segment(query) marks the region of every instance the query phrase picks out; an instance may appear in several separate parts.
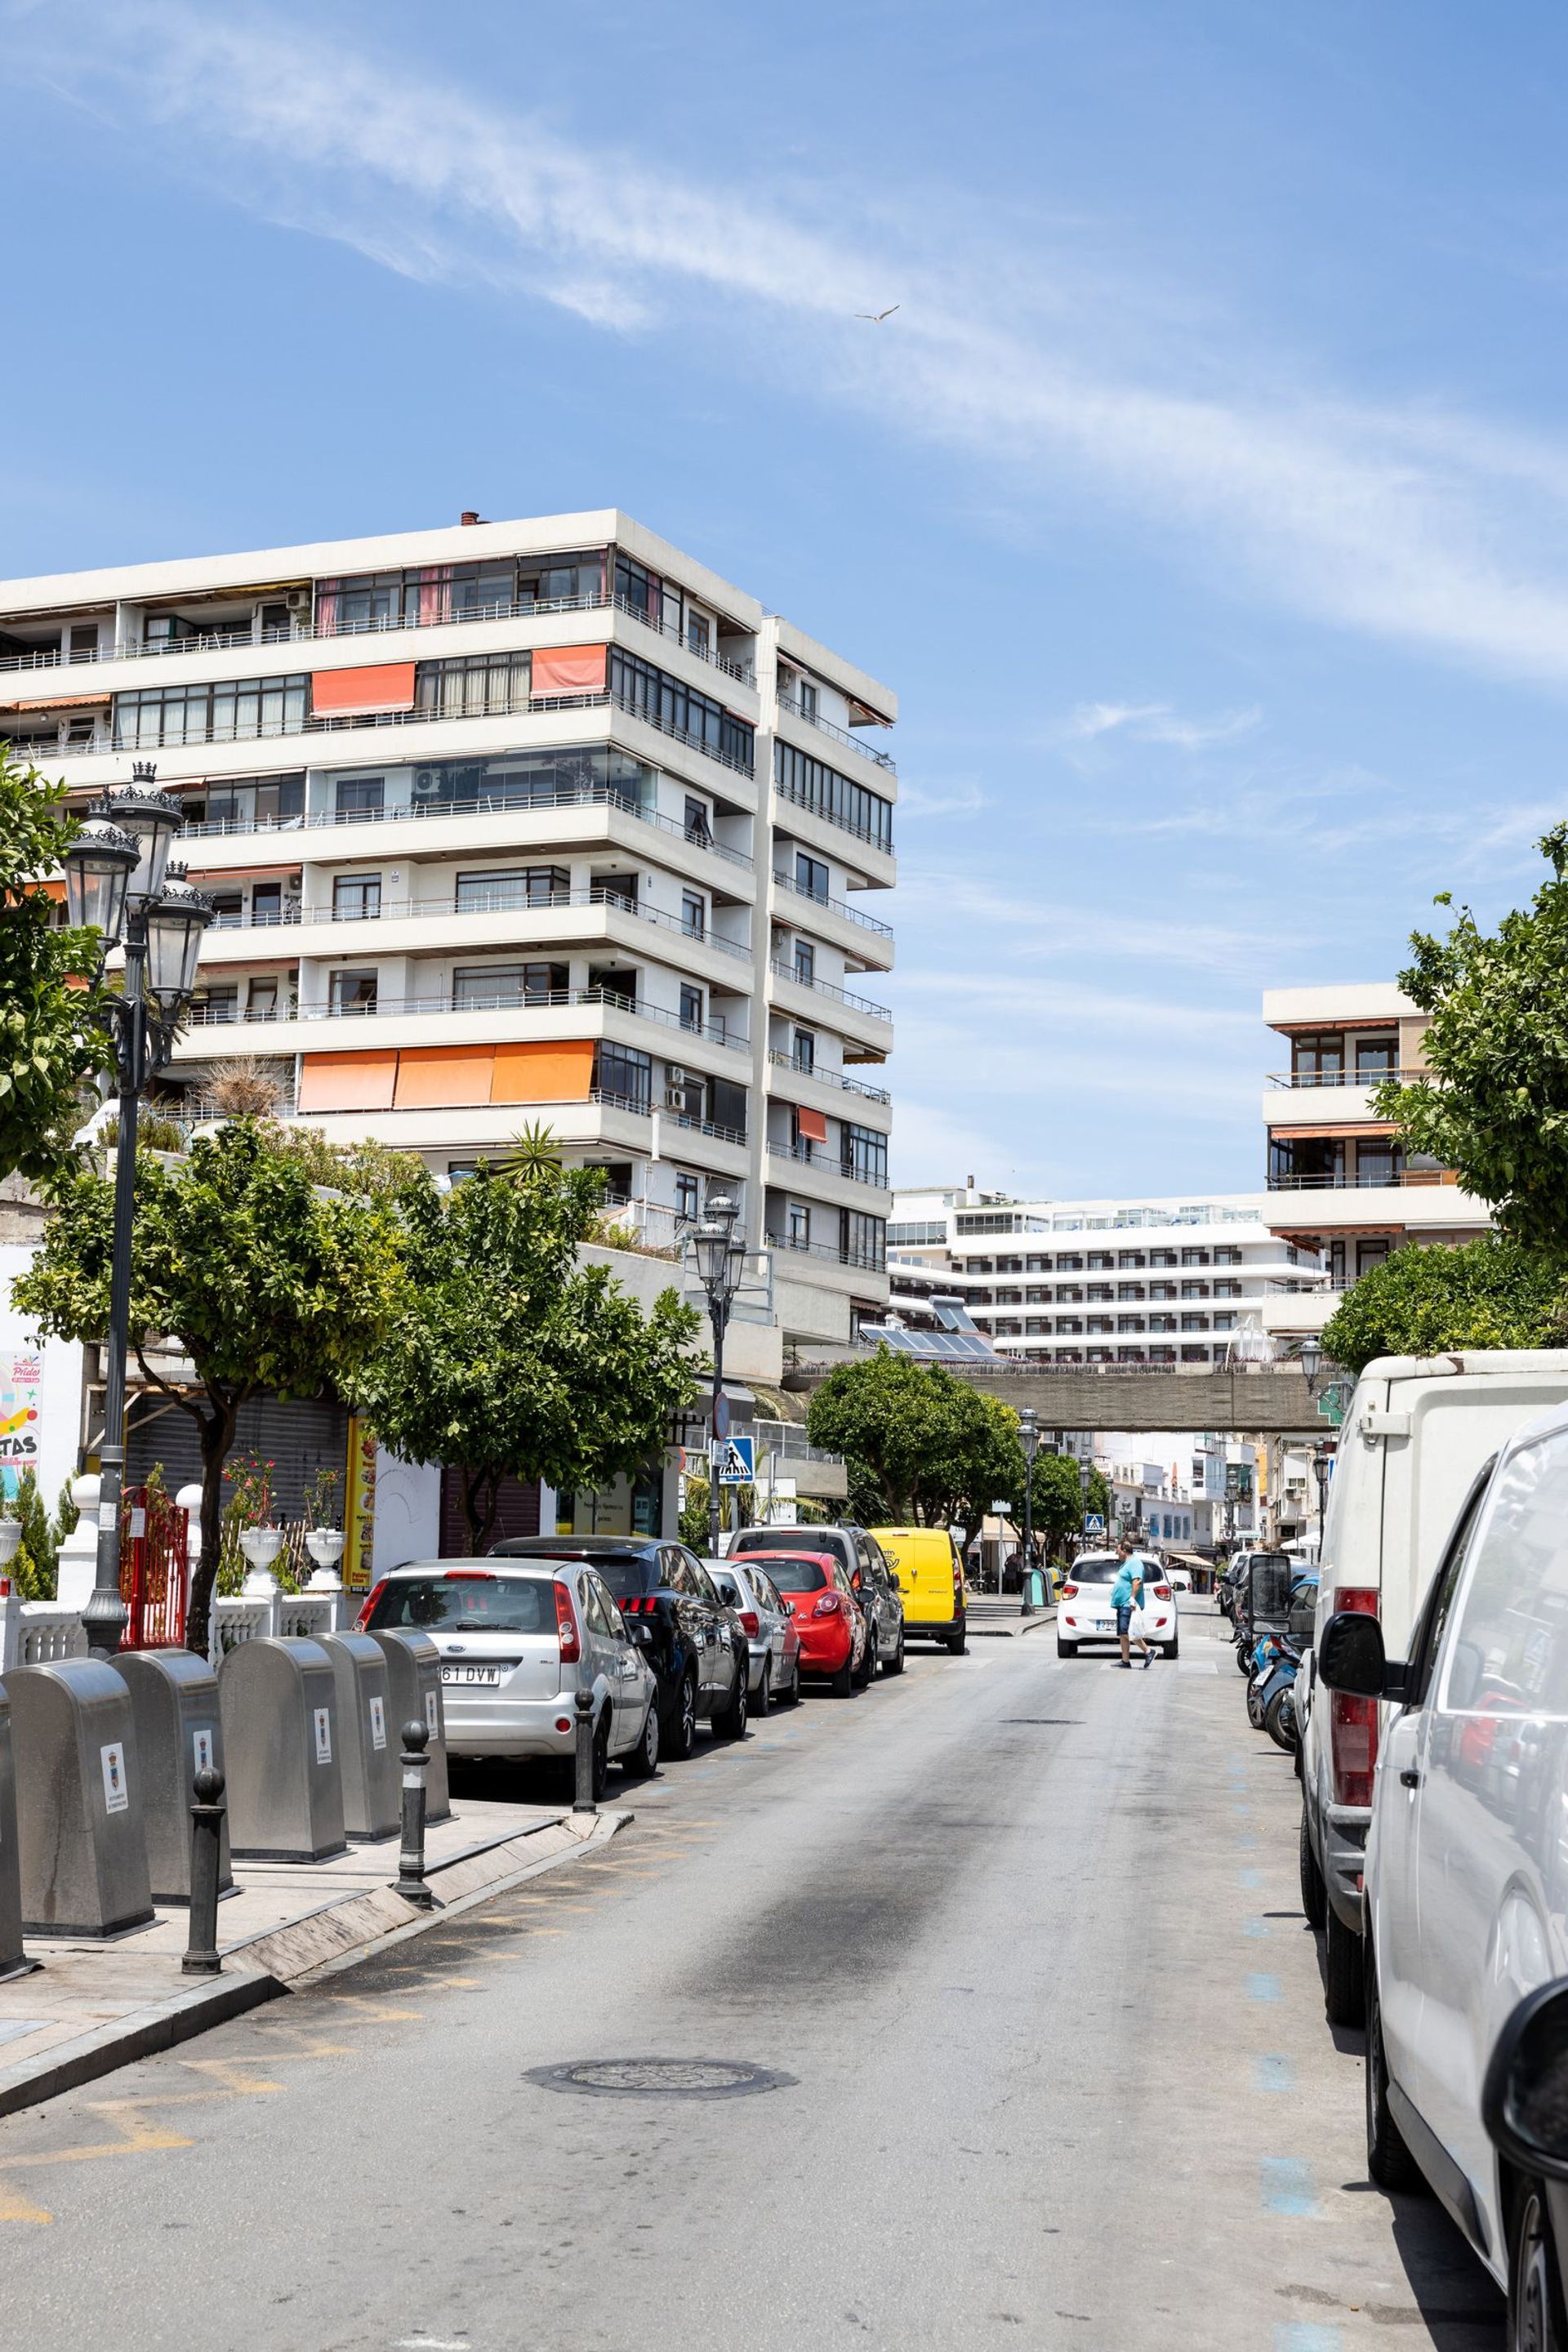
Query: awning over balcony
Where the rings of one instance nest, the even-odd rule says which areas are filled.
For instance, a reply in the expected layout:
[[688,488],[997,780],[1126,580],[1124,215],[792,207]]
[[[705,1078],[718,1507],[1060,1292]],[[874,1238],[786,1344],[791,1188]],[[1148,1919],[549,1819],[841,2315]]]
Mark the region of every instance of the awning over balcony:
[[534,649],[531,658],[531,695],[539,696],[605,692],[606,647],[601,644],[594,646]]
[[353,716],[414,709],[416,686],[416,664],[409,662],[321,671],[312,675],[311,709],[315,716]]
[[825,1144],[828,1140],[826,1117],[821,1111],[806,1108],[797,1108],[795,1114],[797,1131],[802,1139]]
[[327,1052],[304,1055],[299,1096],[300,1111],[468,1108],[489,1105],[585,1101],[591,1094],[595,1046],[592,1040],[461,1046]]
[[300,1082],[299,1107],[301,1110],[390,1109],[393,1106],[398,1058],[395,1050],[373,1050],[363,1052],[332,1052],[305,1055]]
[[21,698],[8,698],[0,707],[27,712],[47,712],[83,709],[105,709],[112,698],[108,688],[94,693]]
[[1268,1126],[1268,1134],[1270,1141],[1288,1141],[1309,1140],[1322,1142],[1348,1142],[1353,1140],[1369,1140],[1393,1135],[1398,1130],[1392,1121],[1358,1121],[1352,1126],[1339,1129],[1324,1126]]

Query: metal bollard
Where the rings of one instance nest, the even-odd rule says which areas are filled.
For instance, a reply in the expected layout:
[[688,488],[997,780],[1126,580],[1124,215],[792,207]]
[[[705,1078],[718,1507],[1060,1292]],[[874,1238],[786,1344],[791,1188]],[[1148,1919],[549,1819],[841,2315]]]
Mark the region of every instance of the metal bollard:
[[573,1809],[574,1813],[596,1814],[594,1764],[593,1692],[580,1689],[575,1693],[575,1792]]
[[206,1975],[222,1972],[216,1940],[217,1908],[220,1886],[223,1830],[226,1811],[224,1774],[210,1766],[195,1773],[193,1785],[195,1801],[191,1807],[192,1831],[188,1946],[181,1962],[183,1974]]
[[414,1906],[426,1910],[442,1906],[425,1881],[425,1837],[426,1750],[429,1736],[426,1723],[413,1718],[402,1727],[402,1812],[399,1873],[395,1890]]

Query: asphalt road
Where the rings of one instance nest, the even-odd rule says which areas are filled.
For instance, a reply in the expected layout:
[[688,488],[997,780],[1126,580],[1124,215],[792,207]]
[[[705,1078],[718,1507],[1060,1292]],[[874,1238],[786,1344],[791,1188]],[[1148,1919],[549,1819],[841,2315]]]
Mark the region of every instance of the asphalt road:
[[[764,2352],[819,2346],[1087,2347],[1089,2352],[1356,2352],[1363,2347],[1497,2352],[1501,2318],[1487,2280],[1429,2203],[1388,2200],[1363,2178],[1359,2060],[1331,2040],[1295,1884],[1296,1790],[1288,1759],[1247,1729],[1239,1677],[1195,1603],[1179,1663],[1126,1674],[1088,1658],[1058,1664],[1049,1631],[935,1658],[847,1703],[815,1698],[637,1792],[637,1823],[598,1859],[540,1880],[391,1954],[88,2090],[0,2125],[0,2263],[7,2339],[37,2352],[462,2347],[462,2352]],[[545,2088],[530,2069],[626,2057],[747,2062],[791,2079],[751,2096],[616,2095]]]

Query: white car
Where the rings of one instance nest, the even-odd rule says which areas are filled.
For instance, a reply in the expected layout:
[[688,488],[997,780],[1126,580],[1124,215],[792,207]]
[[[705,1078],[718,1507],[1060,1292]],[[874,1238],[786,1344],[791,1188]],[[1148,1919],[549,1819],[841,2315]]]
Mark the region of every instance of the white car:
[[595,1796],[603,1794],[608,1763],[618,1760],[630,1774],[650,1774],[658,1764],[659,1734],[655,1676],[627,1634],[619,1608],[593,1566],[583,1560],[443,1559],[403,1567],[379,1583],[363,1613],[365,1629],[413,1628],[429,1634],[439,1652],[447,1748],[450,1757],[475,1759],[553,1759],[569,1768],[575,1755],[575,1696],[580,1689],[593,1692]]
[[[1062,1658],[1073,1656],[1085,1643],[1118,1643],[1115,1612],[1110,1597],[1122,1563],[1115,1552],[1085,1552],[1073,1562],[1058,1595],[1057,1654]],[[1141,1554],[1132,1557],[1142,1576],[1142,1636],[1171,1659],[1179,1655],[1179,1631],[1174,1593],[1158,1562]]]
[[1164,1572],[1164,1580],[1177,1594],[1192,1592],[1191,1573],[1184,1567],[1173,1563],[1166,1566]]

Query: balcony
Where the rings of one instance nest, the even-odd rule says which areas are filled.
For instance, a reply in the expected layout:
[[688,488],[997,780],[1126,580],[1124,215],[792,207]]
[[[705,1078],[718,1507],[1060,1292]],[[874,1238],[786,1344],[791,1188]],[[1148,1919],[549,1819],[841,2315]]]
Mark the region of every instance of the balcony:
[[1458,1179],[1450,1171],[1399,1170],[1367,1173],[1357,1172],[1269,1173],[1267,1182],[1268,1192],[1326,1192],[1412,1188],[1458,1187]]
[[750,1040],[731,1035],[726,1024],[708,1023],[698,1026],[683,1021],[678,1013],[634,1001],[608,989],[549,990],[525,995],[500,992],[470,995],[455,1003],[449,992],[399,997],[379,996],[368,1003],[305,1006],[287,1005],[254,1012],[224,1003],[194,1003],[184,1019],[190,1027],[224,1027],[332,1021],[353,1022],[436,1014],[458,1019],[478,1013],[528,1013],[567,1006],[604,1008],[666,1027],[692,1041],[700,1040],[736,1053],[750,1055]]
[[653,619],[623,596],[592,593],[571,597],[500,602],[416,620],[399,615],[321,626],[312,621],[294,621],[286,625],[242,626],[204,631],[184,637],[63,654],[58,649],[0,656],[0,674],[156,658],[163,656],[333,641],[481,623],[489,623],[609,609],[622,613],[656,635],[679,645],[685,653],[742,683],[755,686],[753,667],[693,643],[676,627]]
[[829,739],[872,761],[885,772],[896,777],[898,771],[894,761],[889,754],[872,748],[854,734],[806,709],[798,702],[781,693],[779,698],[780,708],[800,722],[811,727]]
[[878,919],[863,913],[846,903],[812,891],[783,872],[775,871],[773,877],[775,887],[799,897],[837,917],[889,940],[894,937],[892,927]]
[[283,817],[233,816],[188,822],[181,829],[180,839],[217,838],[420,821],[525,814],[559,808],[607,807],[748,873],[754,871],[753,860],[746,854],[721,845],[709,836],[700,839],[683,824],[608,785],[597,784],[542,791],[528,787],[495,790],[464,798],[431,798],[388,808],[317,810]]
[[768,1248],[809,1256],[846,1266],[879,1275],[887,1273],[885,1256],[874,1251],[858,1251],[830,1244],[795,1239],[787,1235],[769,1233],[766,1237]]
[[860,1174],[850,1165],[828,1156],[826,1152],[808,1143],[793,1144],[770,1142],[767,1148],[770,1159],[794,1163],[820,1177],[837,1180],[847,1185],[886,1195],[890,1190],[884,1181]]
[[866,1085],[841,1073],[799,1063],[792,1055],[773,1049],[768,1055],[770,1064],[802,1080],[838,1089],[883,1105],[890,1103],[890,1095],[888,1090]]
[[1345,1069],[1335,1072],[1288,1072],[1268,1074],[1265,1082],[1269,1087],[1292,1090],[1353,1087],[1367,1088],[1386,1082],[1409,1084],[1420,1079],[1430,1079],[1432,1072],[1426,1066],[1401,1067],[1388,1069]]
[[304,909],[295,907],[259,915],[225,914],[216,917],[207,935],[258,929],[296,929],[324,925],[354,926],[438,919],[453,924],[497,914],[531,915],[561,908],[606,908],[674,933],[697,949],[710,948],[733,958],[751,962],[751,950],[708,929],[700,934],[691,930],[681,918],[626,898],[601,885],[584,891],[556,891],[527,898],[497,893],[481,903],[458,907],[448,903],[384,902],[372,911],[349,911],[333,908]]
[[890,1024],[893,1017],[889,1009],[822,980],[804,978],[791,963],[774,959],[770,966],[774,974],[794,985],[827,997],[859,1013]]

